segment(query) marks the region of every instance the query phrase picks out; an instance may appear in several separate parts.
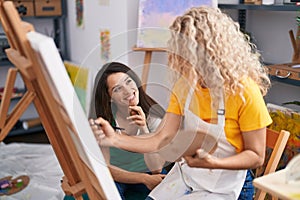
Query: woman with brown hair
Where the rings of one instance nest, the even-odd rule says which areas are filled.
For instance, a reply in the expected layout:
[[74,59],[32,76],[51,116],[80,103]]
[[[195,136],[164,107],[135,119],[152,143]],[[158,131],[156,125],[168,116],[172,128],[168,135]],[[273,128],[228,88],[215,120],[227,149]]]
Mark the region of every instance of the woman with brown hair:
[[[104,117],[114,127],[116,131],[121,132],[130,136],[145,135],[150,132],[155,131],[165,113],[164,109],[149,96],[145,92],[141,86],[141,82],[139,78],[132,69],[121,63],[117,62],[112,62],[104,65],[99,71],[95,79],[94,89],[92,98],[90,118]],[[109,148],[101,147],[102,151],[122,199],[125,199],[128,192],[135,193],[144,193],[146,196],[154,187],[160,183],[165,175],[161,174],[164,162],[161,159],[157,166],[157,159],[160,159],[156,153],[145,154],[134,153],[118,149],[113,147]],[[147,165],[151,164],[151,170]],[[164,169],[163,173],[167,173]]]

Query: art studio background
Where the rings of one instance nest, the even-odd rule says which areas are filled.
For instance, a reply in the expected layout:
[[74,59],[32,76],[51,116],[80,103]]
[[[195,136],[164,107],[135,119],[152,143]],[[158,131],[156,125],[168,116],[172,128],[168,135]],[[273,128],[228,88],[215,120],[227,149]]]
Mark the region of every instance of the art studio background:
[[[131,67],[141,76],[144,65],[145,51],[137,51],[132,49],[138,44],[142,14],[139,0],[122,1],[114,0],[98,0],[94,1],[86,0],[79,1],[71,0],[52,0],[61,4],[61,12],[57,17],[57,13],[52,16],[24,16],[23,19],[33,24],[36,31],[54,38],[67,67],[73,83],[80,98],[82,105],[87,112],[89,108],[89,94],[94,76],[104,63],[110,61],[118,61],[126,63]],[[291,29],[296,35],[298,28],[296,18],[298,14],[298,10],[262,9],[248,9],[242,19],[246,31],[251,34],[251,38],[261,52],[264,63],[269,64],[279,64],[292,62],[293,49],[289,33]],[[167,59],[165,52],[153,51],[147,85],[147,93],[160,103],[166,108],[168,100],[169,89]],[[266,102],[282,106],[286,102],[300,101],[299,81],[272,79],[272,88],[265,98]],[[27,142],[39,142],[48,143],[46,136],[34,136],[35,133],[43,132],[43,127],[39,125],[25,131],[22,127],[24,121],[39,118],[33,105],[30,105],[20,119],[19,130],[13,129],[7,140],[8,142],[23,141],[24,136]],[[42,190],[50,193],[54,199],[61,199],[63,195],[58,183],[53,180],[56,187],[51,188],[50,184],[44,185]],[[7,159],[6,155],[13,150],[16,160],[28,154],[8,148],[3,143],[0,158]],[[5,86],[7,72],[11,65],[4,62],[0,67],[0,88]],[[48,168],[58,169],[52,175],[58,178],[62,175],[55,157],[49,156]],[[228,13],[234,20],[239,21],[241,17],[239,9],[232,7],[221,8]],[[24,89],[24,83],[19,75],[14,86],[19,89]],[[300,106],[289,103],[286,107],[300,112]],[[51,148],[42,146],[40,152],[52,154]],[[37,173],[37,181],[48,178]],[[33,195],[27,194],[21,198],[32,199]],[[17,99],[11,102],[11,107],[17,104]],[[78,71],[80,75],[75,78],[74,77]],[[41,186],[33,186],[33,188],[41,188]],[[7,165],[0,165],[1,169]],[[35,148],[30,146],[29,151]],[[38,157],[42,155],[31,155]],[[17,144],[13,148],[18,148]]]

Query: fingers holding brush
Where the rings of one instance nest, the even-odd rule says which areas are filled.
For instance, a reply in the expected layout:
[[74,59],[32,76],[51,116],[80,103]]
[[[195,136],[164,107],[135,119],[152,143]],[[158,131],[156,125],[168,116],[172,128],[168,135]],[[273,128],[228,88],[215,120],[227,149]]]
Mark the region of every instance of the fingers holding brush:
[[98,145],[100,141],[99,140],[103,139],[105,136],[104,132],[102,130],[100,125],[95,123],[94,119],[90,119],[89,122],[90,125],[96,139],[97,139]]

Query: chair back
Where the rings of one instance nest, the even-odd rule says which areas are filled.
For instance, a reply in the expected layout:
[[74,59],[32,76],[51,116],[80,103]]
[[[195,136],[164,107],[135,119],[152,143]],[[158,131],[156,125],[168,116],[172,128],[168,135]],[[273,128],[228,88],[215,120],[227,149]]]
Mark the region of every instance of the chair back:
[[[266,140],[266,147],[272,149],[272,152],[269,159],[267,160],[266,161],[265,168],[263,174],[264,175],[266,175],[275,172],[279,162],[289,138],[290,132],[286,131],[287,130],[282,130],[279,132],[269,129],[267,129]],[[267,193],[260,190],[257,190],[255,196],[255,200],[261,200],[265,199],[266,194]],[[274,199],[276,198],[271,198]]]

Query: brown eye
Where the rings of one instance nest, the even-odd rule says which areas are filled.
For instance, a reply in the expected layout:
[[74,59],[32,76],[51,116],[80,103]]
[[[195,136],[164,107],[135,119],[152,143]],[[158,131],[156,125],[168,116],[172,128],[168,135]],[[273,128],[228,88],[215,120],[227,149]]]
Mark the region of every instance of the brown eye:
[[116,87],[111,91],[115,93],[116,93],[120,92],[121,88],[122,87]]
[[132,82],[131,78],[130,80],[129,78],[126,82],[127,85],[131,84]]

